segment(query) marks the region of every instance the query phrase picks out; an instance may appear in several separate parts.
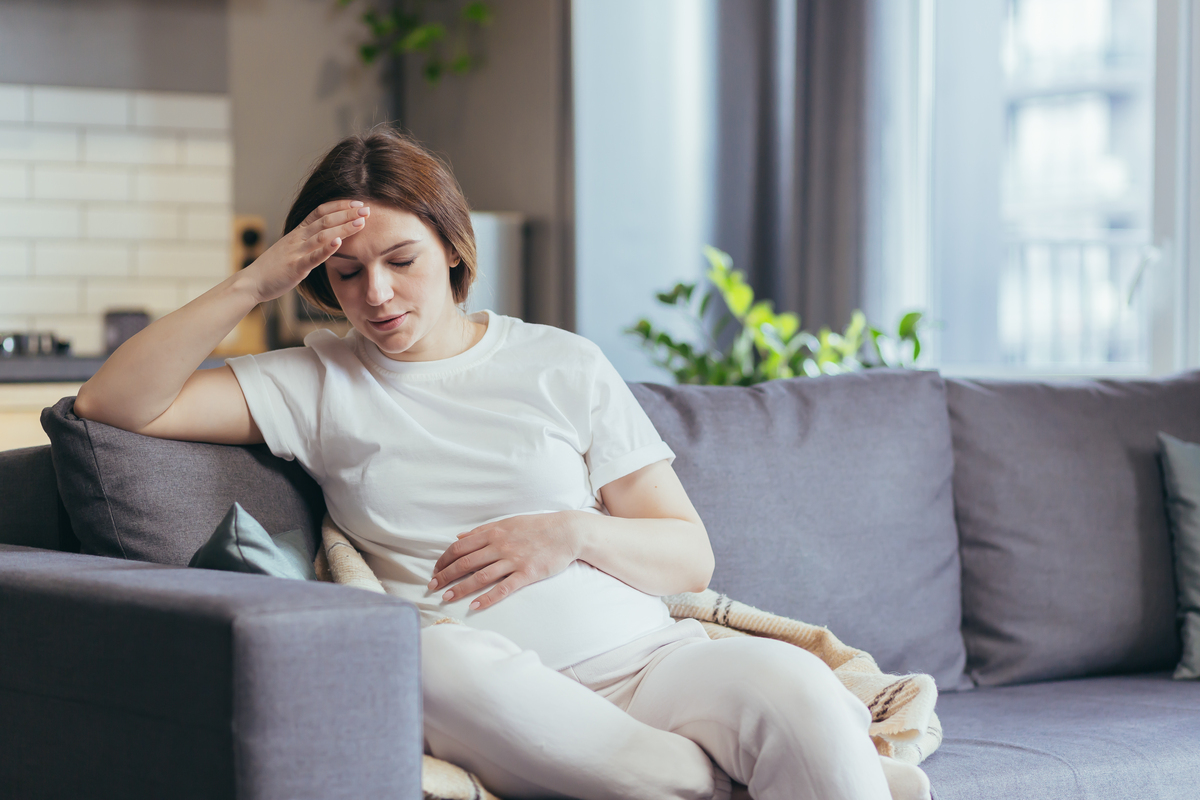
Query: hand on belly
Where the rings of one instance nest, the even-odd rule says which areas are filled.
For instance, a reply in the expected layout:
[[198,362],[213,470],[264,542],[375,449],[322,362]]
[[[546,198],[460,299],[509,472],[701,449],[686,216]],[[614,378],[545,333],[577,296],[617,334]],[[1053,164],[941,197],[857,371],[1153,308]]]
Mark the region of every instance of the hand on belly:
[[575,521],[578,511],[553,512],[518,515],[487,523],[458,536],[435,563],[429,591],[450,587],[442,595],[443,602],[451,603],[491,586],[492,588],[470,602],[469,611],[484,610],[522,587],[560,573],[579,557],[580,535]]

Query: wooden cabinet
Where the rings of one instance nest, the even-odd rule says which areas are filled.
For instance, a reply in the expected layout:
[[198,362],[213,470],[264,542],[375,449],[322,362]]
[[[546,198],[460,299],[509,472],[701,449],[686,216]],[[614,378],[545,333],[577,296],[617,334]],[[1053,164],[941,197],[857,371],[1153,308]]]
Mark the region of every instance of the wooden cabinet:
[[63,397],[76,395],[82,383],[0,383],[0,450],[49,444],[48,438],[41,428],[40,417],[42,409],[55,403]]

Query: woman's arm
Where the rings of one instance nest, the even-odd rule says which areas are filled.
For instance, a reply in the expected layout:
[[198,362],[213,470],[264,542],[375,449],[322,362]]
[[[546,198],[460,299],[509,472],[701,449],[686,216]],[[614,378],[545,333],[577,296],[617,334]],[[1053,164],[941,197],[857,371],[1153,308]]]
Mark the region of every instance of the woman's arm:
[[367,210],[360,201],[341,200],[325,204],[246,268],[181,308],[161,318],[123,344],[79,391],[74,408],[77,415],[128,430],[156,437],[233,444],[255,443],[263,441],[231,368],[196,370],[235,325],[260,303],[281,296],[340,247],[342,239],[362,229]]
[[602,499],[611,516],[581,513],[576,521],[581,532],[580,559],[649,594],[658,595],[704,591],[711,579],[715,563],[707,531],[672,467],[664,459],[603,486],[600,491]]
[[600,495],[611,516],[575,511],[511,517],[460,535],[435,564],[431,590],[446,586],[464,576],[469,576],[442,596],[448,601],[477,591],[493,583],[500,582],[473,602],[471,608],[485,608],[523,586],[561,572],[574,560],[582,560],[648,594],[663,595],[706,589],[715,564],[707,532],[672,467],[664,459],[604,486]]

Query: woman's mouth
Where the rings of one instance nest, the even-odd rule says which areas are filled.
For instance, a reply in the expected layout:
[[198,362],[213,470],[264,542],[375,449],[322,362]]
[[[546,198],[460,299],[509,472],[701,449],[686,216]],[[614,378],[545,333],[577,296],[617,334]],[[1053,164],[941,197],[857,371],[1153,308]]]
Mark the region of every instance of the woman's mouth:
[[395,329],[400,326],[407,316],[408,312],[392,317],[383,318],[379,320],[367,320],[370,325],[375,329],[379,331],[390,331]]

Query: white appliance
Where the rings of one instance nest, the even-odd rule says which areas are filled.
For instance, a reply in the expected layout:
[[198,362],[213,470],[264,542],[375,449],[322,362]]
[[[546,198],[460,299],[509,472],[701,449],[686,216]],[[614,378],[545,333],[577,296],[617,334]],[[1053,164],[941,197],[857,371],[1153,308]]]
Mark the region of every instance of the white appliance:
[[510,212],[471,212],[471,220],[477,245],[477,275],[468,297],[467,310],[471,312],[487,308],[499,314],[520,318],[524,318],[524,246],[525,216]]

